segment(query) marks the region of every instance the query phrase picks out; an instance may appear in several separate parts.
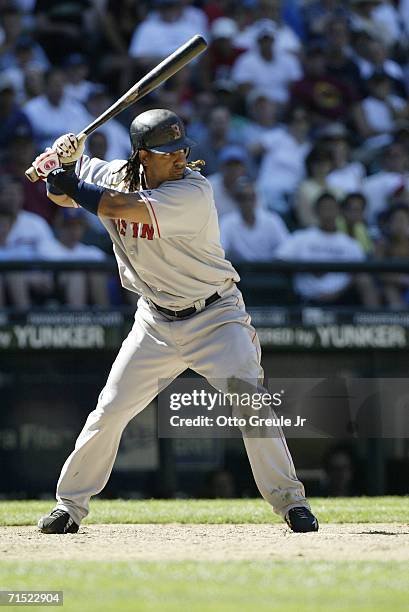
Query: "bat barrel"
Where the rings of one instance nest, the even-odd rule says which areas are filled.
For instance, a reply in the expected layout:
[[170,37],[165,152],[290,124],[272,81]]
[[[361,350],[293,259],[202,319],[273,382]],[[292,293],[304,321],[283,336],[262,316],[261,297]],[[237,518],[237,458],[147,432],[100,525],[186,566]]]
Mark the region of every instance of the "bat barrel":
[[149,93],[160,85],[186,65],[193,59],[207,48],[207,43],[201,35],[196,35],[161,62],[149,72],[101,115],[86,127],[83,131],[86,135],[90,134],[107,121],[112,118]]

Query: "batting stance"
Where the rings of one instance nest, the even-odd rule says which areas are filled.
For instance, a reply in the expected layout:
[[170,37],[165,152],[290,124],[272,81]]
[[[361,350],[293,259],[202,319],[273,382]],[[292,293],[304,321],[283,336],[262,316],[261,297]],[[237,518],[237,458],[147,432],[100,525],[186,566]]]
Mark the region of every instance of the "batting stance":
[[[189,367],[219,389],[222,379],[263,380],[259,341],[236,285],[239,276],[221,249],[217,215],[211,185],[187,160],[193,142],[186,136],[184,125],[178,116],[168,110],[154,109],[141,114],[133,120],[130,130],[133,152],[128,161],[106,162],[83,155],[85,137],[78,139],[71,133],[58,138],[52,149],[37,157],[33,165],[41,178],[46,179],[49,199],[62,206],[81,206],[98,216],[110,234],[123,287],[140,295],[133,327],[118,353],[94,411],[90,413],[73,451],[64,464],[57,486],[57,504],[50,514],[40,519],[38,525],[43,533],[75,533],[89,510],[89,499],[104,488],[112,470],[123,430],[129,421],[145,408],[166,384],[159,381],[171,381]],[[297,478],[291,456],[281,430],[278,426],[273,437],[257,438],[244,437],[244,442],[256,483],[262,495],[295,532],[318,531],[318,522],[309,509],[303,485]]]

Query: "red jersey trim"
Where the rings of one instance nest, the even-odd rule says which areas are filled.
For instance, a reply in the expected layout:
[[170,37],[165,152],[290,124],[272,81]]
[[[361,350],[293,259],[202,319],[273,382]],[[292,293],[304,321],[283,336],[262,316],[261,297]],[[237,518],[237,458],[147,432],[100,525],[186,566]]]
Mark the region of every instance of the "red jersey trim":
[[[83,154],[78,161],[79,161],[78,175],[82,174],[81,173],[82,166],[83,160]],[[81,208],[81,206],[77,203],[75,201],[75,207],[77,208]]]
[[153,205],[147,196],[141,190],[140,195],[147,205],[148,204],[151,210],[151,220],[153,215],[154,222],[155,222],[158,235],[159,239],[161,237],[158,223],[156,215],[154,210]]

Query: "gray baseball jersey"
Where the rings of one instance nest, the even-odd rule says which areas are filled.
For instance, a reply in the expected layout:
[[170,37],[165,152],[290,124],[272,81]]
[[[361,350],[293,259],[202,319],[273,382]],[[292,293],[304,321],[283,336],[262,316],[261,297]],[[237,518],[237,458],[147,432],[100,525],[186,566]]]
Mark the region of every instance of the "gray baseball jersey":
[[[139,191],[151,216],[152,224],[130,223],[123,220],[100,219],[112,238],[122,284],[126,288],[152,300],[156,304],[174,310],[181,310],[212,295],[225,284],[239,281],[239,276],[230,262],[226,260],[221,246],[217,213],[210,183],[198,172],[187,168],[183,179],[164,182],[156,189]],[[119,169],[127,162],[117,161],[109,163],[83,156],[79,169],[79,176],[86,181],[119,190],[124,190]]]
[[[73,451],[63,466],[57,488],[57,507],[66,510],[78,525],[89,512],[89,499],[104,488],[113,466],[123,430],[129,421],[148,405],[168,383],[189,368],[206,378],[215,388],[227,391],[230,378],[258,381],[263,379],[258,338],[235,283],[239,278],[232,265],[225,259],[220,243],[216,209],[210,184],[199,173],[187,170],[183,179],[162,183],[159,188],[140,192],[151,215],[151,224],[126,223],[122,220],[102,220],[112,239],[123,285],[143,296],[139,301],[134,324],[116,358],[95,410],[90,413]],[[303,485],[297,478],[290,454],[281,430],[278,426],[273,437],[243,439],[259,492],[283,518],[291,507],[308,506]],[[125,190],[117,171],[125,162],[105,162],[84,157],[77,170],[84,180],[120,190]],[[196,303],[197,312],[189,317],[180,318],[164,315],[151,302],[175,310],[181,310]],[[204,308],[204,299],[217,291],[221,298]]]

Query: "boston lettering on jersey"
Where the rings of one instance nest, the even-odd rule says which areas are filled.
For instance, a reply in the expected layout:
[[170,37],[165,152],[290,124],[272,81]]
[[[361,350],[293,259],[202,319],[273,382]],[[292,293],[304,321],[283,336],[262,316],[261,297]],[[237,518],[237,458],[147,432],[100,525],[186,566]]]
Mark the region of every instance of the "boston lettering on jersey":
[[134,238],[145,238],[149,240],[153,240],[154,234],[154,227],[151,225],[134,222],[127,223],[124,219],[116,219],[115,222],[116,227],[119,234],[125,236],[126,234],[128,225],[130,226],[133,239]]

